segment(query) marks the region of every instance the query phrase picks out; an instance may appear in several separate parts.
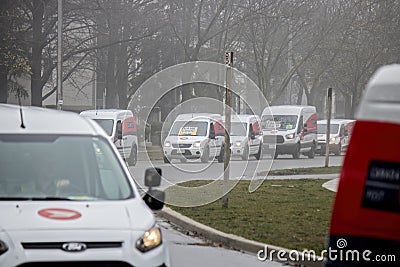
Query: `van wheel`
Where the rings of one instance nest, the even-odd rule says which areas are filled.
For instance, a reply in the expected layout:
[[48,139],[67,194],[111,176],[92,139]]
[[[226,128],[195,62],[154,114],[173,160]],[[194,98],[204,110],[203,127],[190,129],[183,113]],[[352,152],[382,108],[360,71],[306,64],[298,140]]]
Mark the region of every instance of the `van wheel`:
[[262,146],[262,144],[260,144],[259,149],[257,154],[255,154],[255,158],[258,160],[262,159],[263,155]]
[[242,159],[243,160],[248,160],[249,158],[249,148],[250,147],[246,146],[243,152]]
[[297,144],[295,150],[292,155],[292,156],[294,159],[298,159],[300,156],[300,144]]
[[170,163],[170,160],[165,156],[163,156],[164,163]]
[[203,154],[201,156],[201,162],[203,163],[207,163],[209,159],[209,149],[207,145],[204,149]]
[[224,162],[225,151],[224,146],[221,146],[220,154],[219,154],[218,158],[218,162],[220,163]]
[[310,151],[309,151],[307,155],[308,157],[308,158],[312,159],[315,158],[315,144],[312,145],[314,146],[312,146]]
[[138,147],[134,146],[131,151],[130,157],[127,159],[129,160],[127,160],[130,166],[135,166],[137,162],[137,148]]
[[334,153],[334,155],[339,156],[341,155],[341,151],[342,151],[341,147],[341,143],[339,143],[337,148]]

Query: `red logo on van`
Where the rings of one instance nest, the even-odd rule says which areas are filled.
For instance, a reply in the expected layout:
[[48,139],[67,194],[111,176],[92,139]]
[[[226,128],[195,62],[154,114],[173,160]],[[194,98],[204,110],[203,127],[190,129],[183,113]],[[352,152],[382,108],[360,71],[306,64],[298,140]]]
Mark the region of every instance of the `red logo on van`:
[[59,220],[71,220],[76,219],[82,216],[79,212],[73,210],[57,208],[50,208],[48,209],[44,209],[39,211],[38,214],[43,217],[50,219]]

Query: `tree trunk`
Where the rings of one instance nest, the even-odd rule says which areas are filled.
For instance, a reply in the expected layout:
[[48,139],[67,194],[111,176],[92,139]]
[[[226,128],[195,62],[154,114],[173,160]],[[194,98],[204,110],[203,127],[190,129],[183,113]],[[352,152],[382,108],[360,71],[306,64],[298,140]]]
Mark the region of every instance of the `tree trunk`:
[[31,70],[31,104],[34,106],[42,106],[42,88],[41,78],[42,63],[41,65],[42,57],[42,47],[41,49],[42,41],[42,25],[44,13],[44,1],[32,1],[33,5],[32,40],[32,47]]
[[[105,76],[106,64],[106,48],[101,48],[96,51],[96,90],[96,95],[94,96],[96,99],[96,104],[95,108],[98,109],[104,108],[103,102],[106,78]],[[96,15],[97,33],[97,45],[101,47],[106,44],[107,40],[104,34],[106,31],[106,22],[104,14],[100,13]]]
[[351,102],[352,104],[351,98],[351,94],[343,94],[345,103],[345,118],[352,118],[352,107]]
[[[128,71],[129,73],[128,64],[128,58],[127,43],[125,42],[120,45],[119,49],[117,66],[117,91],[119,102],[119,108],[124,109],[126,109],[128,105],[127,91],[128,85]],[[122,30],[122,39],[127,39],[128,37],[126,31],[127,33],[125,26]]]
[[0,64],[0,103],[7,103],[8,93],[7,72],[6,67]]
[[[106,82],[106,108],[118,108],[117,101],[117,94],[115,78],[115,65],[116,51],[117,45],[112,45],[108,47],[107,59]],[[117,21],[114,14],[112,12],[109,19],[109,43],[115,42],[117,39]],[[111,10],[115,11],[117,8],[116,7],[117,1],[112,1],[112,6]]]

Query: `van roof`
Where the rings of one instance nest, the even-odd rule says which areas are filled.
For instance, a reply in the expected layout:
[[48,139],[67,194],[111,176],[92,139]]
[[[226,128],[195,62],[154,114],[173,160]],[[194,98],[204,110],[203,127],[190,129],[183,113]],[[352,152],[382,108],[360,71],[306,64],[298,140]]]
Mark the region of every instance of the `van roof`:
[[48,109],[30,106],[21,106],[23,119],[25,128],[21,128],[20,106],[7,104],[0,104],[0,134],[12,133],[19,134],[65,134],[88,135],[105,135],[104,130],[95,122],[82,117],[75,113],[71,112]]
[[114,119],[120,117],[134,116],[131,110],[111,109],[98,109],[96,110],[86,110],[81,112],[80,115],[84,116],[85,117],[95,118]]
[[[231,117],[231,121],[240,122],[249,122],[251,120],[260,120],[259,116],[258,115],[244,114],[238,114],[236,115],[232,115]],[[225,121],[225,117],[223,117],[223,121]]]
[[391,65],[383,66],[376,71],[368,83],[356,116],[357,119],[400,123],[400,64],[393,64]]
[[215,120],[219,120],[223,118],[222,117],[220,114],[210,113],[188,113],[184,114],[179,114],[176,118],[176,120],[183,120],[200,119],[205,119],[210,118]]
[[[343,124],[348,123],[356,120],[344,119],[331,119],[330,122],[331,120],[331,124],[338,124],[345,123]],[[317,123],[320,124],[327,124],[327,120],[325,119],[323,120],[318,120]]]
[[275,114],[280,114],[297,115],[300,111],[304,109],[308,109],[313,112],[316,112],[316,110],[315,106],[301,105],[278,105],[276,106],[271,106],[264,109],[262,115]]

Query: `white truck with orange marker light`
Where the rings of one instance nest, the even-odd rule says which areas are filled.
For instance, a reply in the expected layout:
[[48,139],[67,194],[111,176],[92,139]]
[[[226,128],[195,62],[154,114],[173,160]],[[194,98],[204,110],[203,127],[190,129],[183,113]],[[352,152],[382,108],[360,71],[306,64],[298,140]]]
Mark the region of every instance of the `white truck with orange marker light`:
[[[329,249],[337,253],[328,258],[326,266],[333,267],[375,266],[400,266],[400,137],[400,85],[400,65],[388,65],[378,69],[369,81],[358,109],[352,137],[345,156],[335,200],[330,224]],[[357,259],[348,256],[358,254]]]
[[317,115],[316,108],[312,106],[281,105],[279,106],[271,106],[264,109],[261,120],[261,124],[263,131],[263,139],[264,153],[270,153],[275,159],[281,154],[291,154],[295,158],[299,158],[301,154],[307,155],[310,158],[314,158],[317,147]]
[[131,165],[135,167],[137,160],[138,148],[137,127],[135,119],[133,115],[132,111],[128,110],[110,109],[99,109],[97,110],[87,110],[80,113],[81,116],[92,119],[98,123],[106,132],[110,137],[111,141],[114,143],[122,157]]

